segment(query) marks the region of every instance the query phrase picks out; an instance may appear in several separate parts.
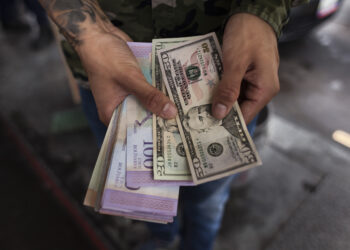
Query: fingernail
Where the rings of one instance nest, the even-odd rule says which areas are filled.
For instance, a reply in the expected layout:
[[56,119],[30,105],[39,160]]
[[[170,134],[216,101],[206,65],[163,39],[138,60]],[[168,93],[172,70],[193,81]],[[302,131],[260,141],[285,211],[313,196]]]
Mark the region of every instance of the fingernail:
[[172,105],[169,103],[167,103],[164,107],[162,111],[162,114],[161,114],[163,118],[170,119],[168,118],[173,118],[175,117],[177,113],[177,109]]
[[216,118],[221,120],[222,119],[225,117],[227,111],[227,107],[225,105],[218,103],[220,104],[216,104],[213,111],[213,114]]

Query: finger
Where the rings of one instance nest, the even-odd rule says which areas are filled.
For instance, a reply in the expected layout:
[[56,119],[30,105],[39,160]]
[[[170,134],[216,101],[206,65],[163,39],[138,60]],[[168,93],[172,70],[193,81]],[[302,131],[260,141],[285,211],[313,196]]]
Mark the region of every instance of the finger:
[[245,91],[243,99],[240,105],[241,110],[244,118],[247,124],[252,121],[254,117],[258,114],[263,107],[267,105],[270,100],[279,92],[279,82],[277,72],[277,70],[274,74],[272,69],[265,68],[263,69],[259,69],[251,80],[255,82],[249,83],[247,88]]
[[238,97],[240,92],[240,88],[243,77],[248,66],[244,64],[229,64],[224,62],[224,73],[221,80],[218,85],[214,93],[212,101],[212,115],[216,118],[221,120],[228,114]]
[[112,81],[105,79],[94,79],[92,76],[90,82],[91,84],[91,88],[96,105],[98,113],[99,118],[101,122],[108,126],[113,113],[116,107],[124,100],[127,95],[127,93],[116,84]]
[[129,71],[127,75],[124,75],[124,79],[123,83],[126,88],[143,104],[146,109],[159,116],[165,119],[171,119],[176,117],[177,111],[176,106],[171,102],[169,98],[165,96],[162,92],[157,89],[149,84],[145,79],[141,71],[136,69],[134,69]]
[[244,102],[240,103],[240,108],[244,118],[246,124],[249,124],[264,106],[263,102],[257,102],[253,100],[245,100]]

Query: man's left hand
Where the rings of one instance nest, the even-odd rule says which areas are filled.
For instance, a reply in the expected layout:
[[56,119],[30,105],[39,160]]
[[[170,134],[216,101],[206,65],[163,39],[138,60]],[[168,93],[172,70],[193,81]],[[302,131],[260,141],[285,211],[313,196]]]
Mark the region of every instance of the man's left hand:
[[258,113],[279,91],[279,83],[278,74],[279,58],[276,35],[271,26],[263,20],[256,16],[244,13],[232,15],[226,26],[223,41],[223,60],[224,72],[221,81],[218,85],[213,97],[212,104],[212,115],[218,119],[221,119],[225,117],[233,106],[234,102],[238,99],[242,113],[247,124],[255,117]]

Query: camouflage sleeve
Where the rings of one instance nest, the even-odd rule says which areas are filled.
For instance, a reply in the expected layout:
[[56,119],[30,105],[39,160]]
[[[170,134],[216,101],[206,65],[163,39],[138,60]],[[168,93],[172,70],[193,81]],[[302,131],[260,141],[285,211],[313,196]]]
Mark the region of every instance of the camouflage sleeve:
[[280,37],[283,26],[288,22],[289,12],[291,7],[303,3],[308,2],[308,0],[234,0],[231,5],[231,9],[230,14],[232,15],[238,13],[249,13],[257,16],[261,18],[268,23],[269,23],[275,32],[277,37]]

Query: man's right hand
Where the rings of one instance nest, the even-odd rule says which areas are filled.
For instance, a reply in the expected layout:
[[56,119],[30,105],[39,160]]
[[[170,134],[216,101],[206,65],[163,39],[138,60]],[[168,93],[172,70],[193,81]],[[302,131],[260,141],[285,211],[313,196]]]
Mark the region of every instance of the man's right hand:
[[76,49],[81,59],[88,76],[92,91],[97,107],[100,119],[104,124],[108,125],[114,110],[124,99],[127,95],[132,94],[143,104],[146,109],[166,119],[175,118],[177,111],[175,105],[161,92],[149,84],[144,77],[134,56],[126,43],[131,40],[125,33],[115,27],[112,31],[97,33],[95,35],[87,37],[82,44],[77,46]]
[[147,83],[135,58],[126,43],[132,40],[124,32],[113,26],[101,9],[97,0],[71,0],[67,1],[53,0],[39,0],[51,18],[58,26],[66,38],[78,53],[87,72],[97,107],[100,119],[104,124],[108,125],[114,110],[124,99],[127,95],[132,94],[143,104],[146,109],[166,119],[175,118],[177,111],[175,105],[161,92]]

